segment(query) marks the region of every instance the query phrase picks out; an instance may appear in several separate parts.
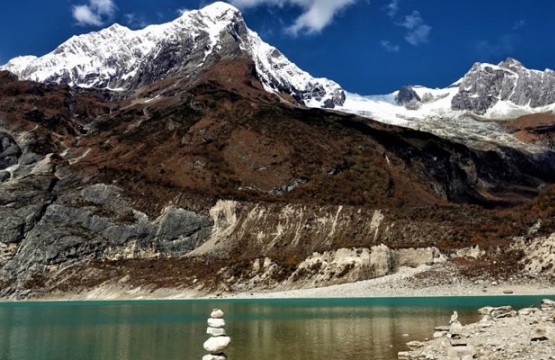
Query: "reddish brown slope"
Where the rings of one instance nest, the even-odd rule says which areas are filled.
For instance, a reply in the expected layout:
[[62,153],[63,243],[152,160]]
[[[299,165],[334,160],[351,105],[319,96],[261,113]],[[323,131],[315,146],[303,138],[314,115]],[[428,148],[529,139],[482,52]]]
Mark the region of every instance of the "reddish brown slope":
[[[314,251],[324,251],[353,246],[369,247],[379,241],[393,248],[434,245],[447,249],[476,244],[498,246],[525,232],[537,219],[551,214],[550,210],[528,204],[543,185],[555,181],[554,161],[551,152],[536,156],[509,149],[478,151],[429,134],[381,124],[352,116],[301,107],[265,92],[254,77],[252,63],[240,61],[220,64],[206,72],[200,82],[189,83],[183,78],[169,78],[152,85],[121,101],[109,101],[101,94],[73,91],[67,87],[20,83],[8,75],[0,84],[0,101],[8,129],[15,135],[32,129],[44,139],[42,153],[65,151],[66,167],[74,176],[68,176],[56,190],[70,193],[61,205],[72,208],[89,207],[96,210],[90,213],[117,223],[134,224],[133,212],[127,207],[123,218],[95,204],[72,201],[82,187],[99,182],[121,186],[131,206],[156,219],[169,203],[205,215],[218,199],[240,200],[245,212],[259,205],[269,210],[267,229],[273,229],[280,220],[279,215],[286,204],[304,208],[310,218],[334,216],[339,205],[344,207],[349,226],[338,231],[332,242],[324,244],[322,237],[303,235],[299,246],[285,237],[263,255],[254,239],[256,234],[254,229],[231,245],[229,252],[204,274],[209,279],[222,265],[242,267],[259,257],[269,255],[289,268]],[[109,264],[107,273],[90,272],[96,284],[110,274],[112,266],[120,268],[141,284],[151,283],[151,265],[163,273],[170,285],[184,280],[171,269],[183,267],[191,280],[195,271],[182,263],[190,260],[136,260]],[[359,230],[373,215],[373,209],[382,209],[394,231],[375,240]],[[86,228],[81,242],[79,257],[98,260],[100,271],[105,267],[104,247],[109,246],[102,240],[88,244],[85,240],[99,235]],[[543,231],[553,230],[548,222]],[[75,281],[82,281],[77,269]],[[93,266],[86,262],[83,271]],[[45,243],[37,236],[37,245]]]
[[525,142],[536,143],[545,146],[553,147],[555,143],[555,114],[549,113],[540,113],[538,114],[534,114],[526,115],[514,120],[499,122],[503,125],[508,128],[509,131],[513,133],[516,138]]
[[[491,203],[522,199],[523,194],[534,193],[542,178],[549,177],[548,171],[533,164],[531,176],[497,163],[502,158],[494,152],[480,152],[425,134],[322,111],[301,109],[265,92],[255,77],[252,64],[245,60],[221,63],[207,71],[198,83],[190,84],[181,78],[171,78],[145,88],[123,103],[123,109],[99,120],[96,125],[98,131],[80,143],[78,153],[91,149],[89,155],[75,166],[76,170],[95,175],[99,181],[117,180],[142,193],[150,186],[202,194],[211,197],[230,197],[253,200],[292,201],[313,201],[336,204],[343,203],[378,207],[428,205],[445,201]],[[526,159],[516,154],[514,160],[525,166]],[[157,203],[162,204],[169,199],[163,198]]]

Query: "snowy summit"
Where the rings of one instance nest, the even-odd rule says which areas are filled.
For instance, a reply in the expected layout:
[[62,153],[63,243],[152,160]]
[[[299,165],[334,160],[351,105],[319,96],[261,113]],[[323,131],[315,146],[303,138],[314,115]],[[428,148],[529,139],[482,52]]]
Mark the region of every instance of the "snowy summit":
[[120,91],[131,90],[171,75],[184,74],[188,77],[194,77],[211,65],[223,58],[250,57],[256,67],[258,78],[269,92],[288,92],[305,105],[321,107],[333,107],[344,102],[344,92],[335,82],[325,79],[314,78],[291,62],[279,51],[265,42],[254,32],[248,29],[239,10],[225,2],[216,2],[201,9],[185,12],[177,19],[169,23],[149,26],[137,32],[116,24],[100,31],[73,37],[48,54],[41,57],[27,56],[14,58],[0,69],[10,71],[25,80],[61,83],[84,88],[93,88]]

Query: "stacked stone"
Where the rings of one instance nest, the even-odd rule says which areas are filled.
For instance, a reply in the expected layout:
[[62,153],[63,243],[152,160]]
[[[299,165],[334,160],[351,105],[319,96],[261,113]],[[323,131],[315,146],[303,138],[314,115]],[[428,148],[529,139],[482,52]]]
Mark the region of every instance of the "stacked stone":
[[449,337],[453,340],[457,340],[461,339],[461,337],[463,329],[462,325],[458,319],[458,315],[457,311],[454,311],[454,312],[450,319],[449,326]]
[[205,341],[203,346],[206,351],[210,353],[209,355],[205,355],[201,360],[226,360],[227,356],[224,352],[229,346],[232,340],[226,334],[225,327],[224,312],[219,309],[214,309],[211,313],[208,322],[207,334],[212,336],[206,341]]
[[470,360],[474,358],[476,354],[476,352],[473,346],[468,344],[465,340],[462,339],[463,331],[463,327],[458,318],[458,314],[455,310],[450,320],[449,331],[450,343],[451,347],[448,349],[447,356],[448,360],[456,360],[460,359],[465,360]]

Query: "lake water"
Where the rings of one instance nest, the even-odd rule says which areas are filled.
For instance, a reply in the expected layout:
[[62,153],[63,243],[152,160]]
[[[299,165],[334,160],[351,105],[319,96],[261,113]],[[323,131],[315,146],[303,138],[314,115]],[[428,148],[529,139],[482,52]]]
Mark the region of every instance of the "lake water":
[[112,360],[171,360],[175,359],[200,360],[205,353],[201,347],[206,338],[206,320],[212,308],[217,307],[226,311],[227,332],[232,338],[232,345],[227,352],[230,360],[305,360],[396,359],[398,351],[406,350],[404,343],[413,340],[423,340],[431,335],[435,326],[446,325],[453,310],[457,310],[463,323],[478,321],[477,308],[488,305],[497,306],[510,304],[517,308],[540,304],[542,296],[506,296],[502,297],[482,297],[363,299],[218,300],[110,302],[0,303],[0,360]]

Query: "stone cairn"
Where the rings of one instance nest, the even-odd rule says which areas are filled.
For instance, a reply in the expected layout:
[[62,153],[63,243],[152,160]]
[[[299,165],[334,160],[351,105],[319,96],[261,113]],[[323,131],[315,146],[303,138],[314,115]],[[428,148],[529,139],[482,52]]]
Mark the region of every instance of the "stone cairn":
[[202,358],[202,360],[226,360],[228,356],[224,353],[231,343],[230,337],[226,335],[225,327],[224,312],[219,309],[214,309],[211,313],[208,322],[207,334],[212,335],[208,340],[204,342],[203,346],[206,351],[210,353]]

